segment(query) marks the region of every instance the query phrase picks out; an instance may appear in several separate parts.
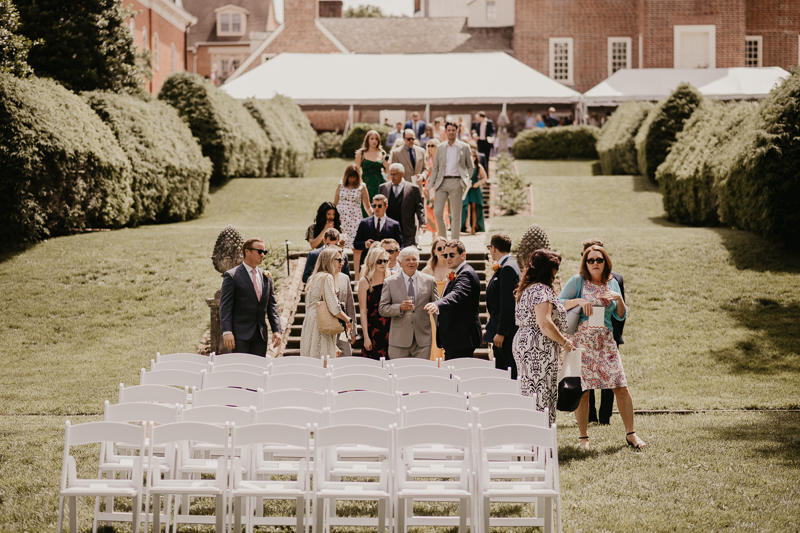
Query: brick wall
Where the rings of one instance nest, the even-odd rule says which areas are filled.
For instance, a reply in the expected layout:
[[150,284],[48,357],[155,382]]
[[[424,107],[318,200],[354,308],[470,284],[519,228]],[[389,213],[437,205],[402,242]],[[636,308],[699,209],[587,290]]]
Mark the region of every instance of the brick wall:
[[[135,16],[134,42],[136,46],[141,47],[143,42],[143,31],[146,27],[147,34],[148,48],[151,52],[152,70],[152,78],[146,85],[146,89],[153,94],[157,94],[162,84],[173,71],[172,50],[171,45],[174,45],[174,72],[186,70],[185,37],[185,32],[183,28],[177,27],[171,22],[165,19],[154,10],[144,6],[136,0],[133,0],[133,9],[140,12]],[[154,47],[156,33],[158,37],[158,54],[156,55]]]
[[784,68],[797,66],[800,62],[798,55],[798,36],[800,32],[800,3],[796,0],[788,2],[784,0],[748,0],[746,14],[746,35],[751,36],[763,36],[763,47],[762,66],[778,66]]
[[323,18],[342,18],[342,10],[343,4],[342,0],[319,0],[319,16]]
[[300,53],[335,53],[340,51],[333,44],[315,25],[315,19],[319,16],[317,0],[284,0],[284,28],[281,34],[266,48],[265,53],[295,52]]

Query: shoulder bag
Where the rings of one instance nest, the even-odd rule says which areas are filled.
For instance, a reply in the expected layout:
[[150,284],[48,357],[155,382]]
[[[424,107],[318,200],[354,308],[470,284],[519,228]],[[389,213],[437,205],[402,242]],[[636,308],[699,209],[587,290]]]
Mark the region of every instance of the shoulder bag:
[[[325,278],[321,276],[321,280],[322,285],[321,289],[322,293],[322,299],[315,303],[317,314],[317,325],[321,334],[332,335],[337,335],[346,330],[341,321],[336,317],[330,313],[329,308],[326,301],[325,290],[324,291]],[[337,306],[340,306],[339,302],[337,302]]]
[[565,355],[558,377],[558,392],[556,409],[560,411],[572,412],[576,410],[580,403],[583,393],[581,381],[582,350],[576,349]]

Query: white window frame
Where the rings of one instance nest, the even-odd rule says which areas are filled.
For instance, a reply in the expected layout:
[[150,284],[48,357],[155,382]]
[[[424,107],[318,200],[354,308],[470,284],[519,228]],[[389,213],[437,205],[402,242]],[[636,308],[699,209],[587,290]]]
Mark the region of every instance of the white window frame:
[[[745,36],[746,45],[746,49],[748,41],[753,41],[757,42],[757,62],[756,67],[762,67],[763,61],[763,36]],[[745,66],[752,66],[747,64],[748,59],[746,54],[745,56]]]
[[[246,9],[233,5],[226,5],[215,10],[216,16],[216,34],[219,36],[244,36],[246,32],[247,20],[249,13]],[[241,18],[241,26],[239,31],[233,31],[233,15],[239,15]],[[227,16],[229,23],[228,30],[222,30],[222,20],[223,16]]]
[[142,41],[143,49],[148,49],[149,47],[148,36],[147,27],[143,25],[142,30]]
[[625,65],[620,69],[628,69],[632,68],[632,39],[629,37],[608,37],[607,51],[608,71],[609,78],[614,72],[613,69],[613,44],[618,43],[624,43],[626,47],[626,54]]
[[159,36],[158,32],[154,32],[153,37],[153,64],[156,71],[160,71],[160,52],[159,48],[160,48]]
[[496,0],[486,0],[486,17],[487,21],[492,20],[497,20],[497,5]]
[[[566,85],[574,85],[574,39],[570,37],[568,38],[549,38],[549,77]],[[568,44],[567,59],[568,63],[567,68],[567,79],[557,79],[555,76],[555,44]]]
[[715,25],[674,25],[674,35],[673,64],[674,68],[679,68],[679,59],[681,55],[681,41],[680,37],[682,33],[705,32],[709,33],[709,64],[706,68],[716,68],[716,29]]
[[176,48],[174,43],[170,43],[171,59],[171,71],[173,74],[176,70],[176,61],[177,57]]

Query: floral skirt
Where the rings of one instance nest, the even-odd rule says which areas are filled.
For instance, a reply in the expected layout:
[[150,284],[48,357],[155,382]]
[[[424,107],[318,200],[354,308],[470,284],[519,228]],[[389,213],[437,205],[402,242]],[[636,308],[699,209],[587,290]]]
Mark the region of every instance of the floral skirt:
[[575,346],[583,350],[582,357],[582,390],[597,389],[606,389],[628,387],[618,347],[613,337],[612,331],[605,327],[588,327],[588,320],[580,323],[575,334],[568,336]]

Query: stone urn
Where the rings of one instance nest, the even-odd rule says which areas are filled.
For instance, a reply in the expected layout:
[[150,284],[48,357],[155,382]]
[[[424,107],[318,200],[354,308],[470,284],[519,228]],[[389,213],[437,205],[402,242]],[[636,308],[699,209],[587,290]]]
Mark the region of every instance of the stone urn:
[[[228,225],[222,230],[217,238],[211,258],[214,268],[221,274],[243,263],[243,253],[242,248],[244,241],[239,231],[233,225]],[[223,343],[220,319],[220,302],[221,290],[217,290],[213,298],[207,298],[206,302],[210,309],[210,351],[219,354],[230,352],[225,347]]]

